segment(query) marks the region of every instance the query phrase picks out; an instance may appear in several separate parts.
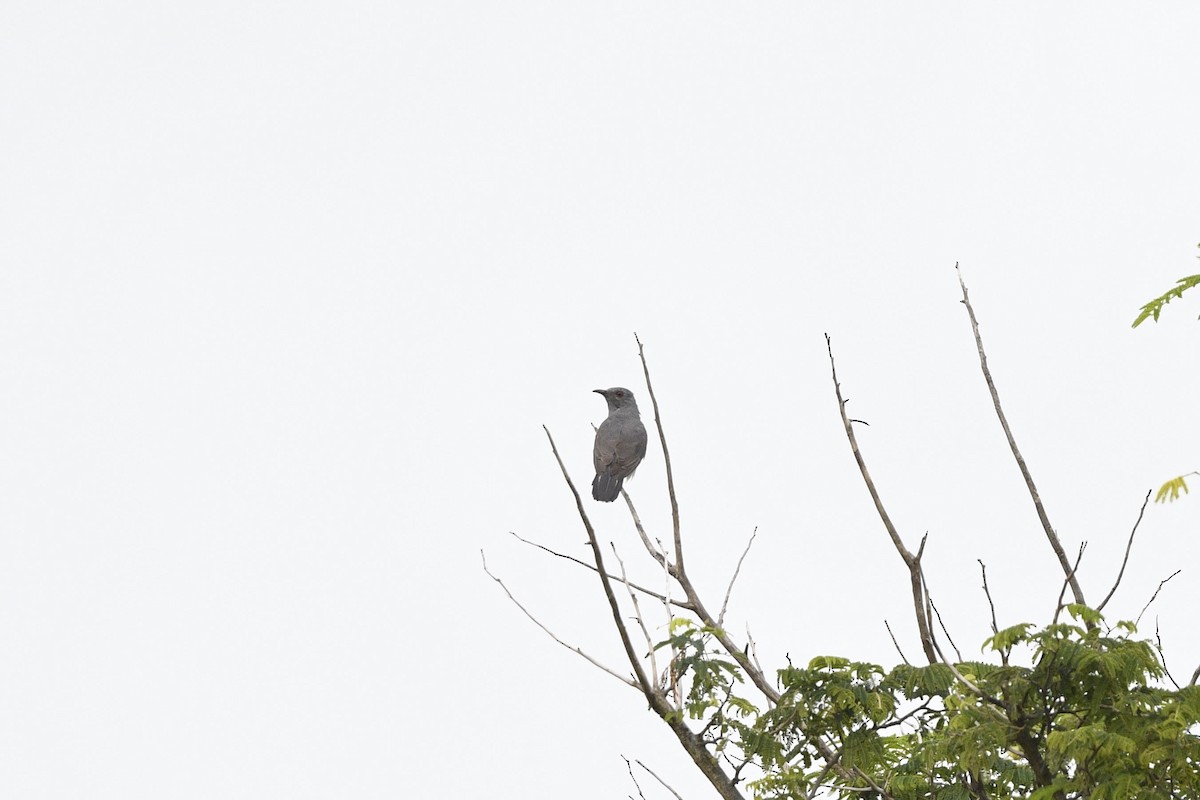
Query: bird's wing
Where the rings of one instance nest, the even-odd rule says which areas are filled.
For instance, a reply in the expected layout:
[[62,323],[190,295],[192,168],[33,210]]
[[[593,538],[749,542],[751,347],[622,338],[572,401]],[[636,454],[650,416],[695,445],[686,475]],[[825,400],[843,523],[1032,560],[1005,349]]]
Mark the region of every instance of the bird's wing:
[[619,430],[612,424],[611,418],[605,420],[599,427],[596,434],[593,456],[594,466],[597,473],[603,473],[617,458],[617,452],[620,439]]
[[645,455],[647,443],[646,430],[640,421],[636,418],[625,423],[622,430],[622,434],[616,444],[612,470],[613,475],[617,477],[626,477],[632,474]]

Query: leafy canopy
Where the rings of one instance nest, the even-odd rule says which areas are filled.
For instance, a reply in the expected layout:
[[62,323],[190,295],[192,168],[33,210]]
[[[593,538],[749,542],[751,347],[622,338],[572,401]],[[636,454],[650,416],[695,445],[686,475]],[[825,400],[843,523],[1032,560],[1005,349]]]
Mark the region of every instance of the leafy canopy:
[[[900,665],[891,669],[838,657],[818,657],[802,667],[790,665],[776,673],[782,696],[774,707],[760,708],[738,693],[743,681],[737,664],[718,656],[709,643],[714,631],[678,619],[665,646],[672,646],[674,679],[689,686],[684,710],[694,719],[705,720],[705,733],[718,752],[756,774],[748,782],[756,797],[768,800],[829,796],[842,798],[889,797],[901,800],[996,798],[1127,800],[1176,800],[1200,796],[1200,687],[1163,688],[1164,669],[1151,642],[1136,638],[1136,626],[1125,621],[1106,629],[1101,614],[1083,605],[1070,605],[1072,621],[1039,628],[1026,623],[998,631],[984,642],[983,651],[999,657],[997,661]],[[822,755],[818,740],[837,752],[836,769]]]

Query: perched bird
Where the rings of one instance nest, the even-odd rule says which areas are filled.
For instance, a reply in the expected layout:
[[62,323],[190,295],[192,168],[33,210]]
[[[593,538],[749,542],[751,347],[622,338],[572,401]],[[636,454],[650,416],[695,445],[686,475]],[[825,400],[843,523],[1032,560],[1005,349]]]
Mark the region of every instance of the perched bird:
[[606,398],[609,415],[597,430],[593,455],[596,474],[592,488],[593,498],[598,501],[611,502],[619,496],[624,479],[632,475],[645,455],[647,444],[647,433],[641,421],[637,405],[632,393],[627,389],[617,387],[604,390],[593,390]]

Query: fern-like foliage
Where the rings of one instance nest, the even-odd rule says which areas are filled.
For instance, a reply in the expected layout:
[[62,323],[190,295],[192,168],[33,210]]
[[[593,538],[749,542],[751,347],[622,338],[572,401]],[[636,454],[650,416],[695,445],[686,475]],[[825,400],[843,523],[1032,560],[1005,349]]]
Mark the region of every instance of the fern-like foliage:
[[[1025,624],[1001,630],[985,642],[984,649],[1004,659],[888,668],[834,656],[817,657],[804,666],[790,664],[777,672],[780,701],[762,710],[734,693],[741,681],[740,669],[708,645],[712,631],[689,623],[674,628],[667,643],[673,651],[672,678],[682,691],[687,716],[705,721],[702,735],[711,749],[736,767],[757,800],[802,800],[816,796],[846,800],[887,797],[897,800],[971,800],[1007,798],[1038,800],[1200,800],[1200,686],[1169,689],[1162,684],[1165,672],[1152,642],[1136,638],[1136,626],[1123,621],[1108,629],[1100,613],[1083,605],[1068,605],[1070,621],[1041,628]],[[1007,654],[1016,650],[1023,665],[1008,662]]]
[[1176,285],[1162,295],[1142,306],[1139,314],[1132,324],[1133,329],[1137,327],[1148,318],[1153,318],[1157,322],[1163,307],[1173,299],[1180,298],[1185,291],[1200,284],[1200,274],[1185,277],[1178,280]]

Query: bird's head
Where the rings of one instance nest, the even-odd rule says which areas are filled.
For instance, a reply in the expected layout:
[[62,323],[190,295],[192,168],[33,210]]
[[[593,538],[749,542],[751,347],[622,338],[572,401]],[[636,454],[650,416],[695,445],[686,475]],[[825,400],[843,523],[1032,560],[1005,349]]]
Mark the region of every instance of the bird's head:
[[593,390],[598,393],[606,399],[610,412],[622,408],[631,408],[636,409],[637,405],[632,393],[627,389],[619,387]]

